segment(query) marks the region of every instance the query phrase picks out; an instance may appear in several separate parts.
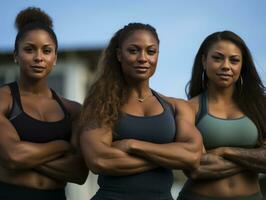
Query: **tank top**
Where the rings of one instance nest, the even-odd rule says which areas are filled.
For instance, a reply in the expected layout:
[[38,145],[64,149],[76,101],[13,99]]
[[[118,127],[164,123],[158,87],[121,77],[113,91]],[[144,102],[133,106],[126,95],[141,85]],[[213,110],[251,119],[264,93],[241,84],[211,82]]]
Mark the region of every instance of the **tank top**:
[[24,112],[21,102],[20,94],[19,89],[17,82],[14,82],[7,85],[10,87],[11,93],[13,100],[13,104],[8,117],[10,121],[16,130],[21,140],[26,141],[37,143],[44,143],[49,142],[55,140],[64,140],[69,141],[71,134],[71,124],[70,115],[66,109],[63,103],[56,93],[51,89],[52,94],[54,99],[57,101],[64,113],[64,118],[58,121],[48,122],[39,120],[32,117]]
[[[115,140],[130,139],[134,139],[156,143],[162,144],[165,143],[170,143],[174,141],[176,136],[176,128],[173,107],[154,91],[152,91],[154,96],[156,97],[163,108],[163,112],[159,115],[139,117],[141,116],[135,116],[125,113],[122,114],[117,123],[115,128],[116,134]],[[101,191],[109,191],[128,194],[131,194],[123,199],[159,199],[160,194],[168,194],[168,199],[172,199],[170,192],[173,181],[172,169],[160,167],[149,171],[133,175],[119,176],[115,176],[99,175],[98,182]],[[151,198],[145,197],[142,196],[148,195]]]
[[207,94],[203,93],[199,98],[199,109],[196,120],[196,125],[200,132],[203,138],[203,142],[206,149],[209,149],[219,147],[240,147],[247,148],[254,147],[257,143],[259,135],[258,130],[255,124],[246,116],[234,119],[225,119],[219,118],[209,114],[208,109],[208,103]]

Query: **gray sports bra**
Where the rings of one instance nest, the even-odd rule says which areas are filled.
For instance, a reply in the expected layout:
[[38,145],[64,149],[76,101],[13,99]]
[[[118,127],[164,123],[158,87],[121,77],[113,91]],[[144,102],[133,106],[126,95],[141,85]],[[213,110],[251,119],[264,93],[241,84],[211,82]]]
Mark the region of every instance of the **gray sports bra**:
[[196,125],[200,132],[203,138],[203,142],[206,149],[210,149],[218,147],[249,147],[254,147],[257,143],[259,134],[256,126],[246,115],[240,118],[232,119],[224,119],[213,116],[208,113],[208,101],[206,93],[202,93],[204,94],[200,95],[199,109],[196,120]]

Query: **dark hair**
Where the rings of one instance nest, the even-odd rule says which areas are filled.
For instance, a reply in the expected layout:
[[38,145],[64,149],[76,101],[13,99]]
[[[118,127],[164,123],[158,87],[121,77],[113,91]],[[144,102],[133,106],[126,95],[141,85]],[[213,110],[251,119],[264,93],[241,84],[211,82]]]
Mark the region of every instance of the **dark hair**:
[[87,94],[87,96],[84,102],[83,107],[81,114],[80,127],[82,129],[92,125],[98,127],[103,126],[107,127],[112,128],[119,116],[121,107],[126,101],[128,97],[128,90],[129,86],[125,80],[122,72],[121,65],[117,57],[117,50],[130,35],[139,30],[144,30],[150,32],[154,36],[159,44],[159,39],[155,29],[151,26],[147,24],[137,23],[130,23],[121,29],[117,31],[111,39],[107,47],[104,51],[102,55],[99,63],[99,67],[102,71],[99,77],[96,81],[90,88]]
[[260,142],[266,135],[266,125],[265,121],[266,117],[266,98],[265,87],[262,82],[256,70],[250,51],[243,40],[236,34],[230,31],[224,31],[220,32],[216,32],[210,35],[204,40],[199,49],[196,55],[193,66],[191,79],[187,85],[186,90],[187,95],[189,99],[194,97],[204,92],[207,88],[207,84],[208,80],[204,71],[202,60],[202,56],[207,56],[209,50],[212,45],[220,41],[229,41],[233,43],[241,50],[243,61],[240,76],[242,79],[242,81],[240,77],[237,81],[233,96],[234,100],[239,107],[256,125],[260,133]]
[[49,33],[55,44],[55,48],[56,52],[58,48],[58,43],[57,38],[53,30],[53,26],[52,19],[43,11],[39,8],[33,7],[29,7],[25,9],[21,11],[20,11],[16,18],[15,23],[15,25],[18,30],[17,37],[16,35],[15,43],[14,52],[18,52],[18,44],[27,32],[38,29],[44,30]]

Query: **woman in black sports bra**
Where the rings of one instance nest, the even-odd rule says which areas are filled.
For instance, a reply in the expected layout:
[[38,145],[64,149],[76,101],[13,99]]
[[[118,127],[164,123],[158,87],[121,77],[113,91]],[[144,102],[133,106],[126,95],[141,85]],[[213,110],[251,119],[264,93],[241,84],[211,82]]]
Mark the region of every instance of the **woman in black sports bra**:
[[190,108],[185,101],[164,97],[149,88],[149,79],[155,73],[159,51],[159,41],[156,31],[152,26],[139,23],[131,23],[115,33],[104,53],[100,65],[103,71],[98,79],[90,89],[84,103],[81,120],[81,126],[82,130],[80,139],[81,147],[88,168],[99,175],[98,182],[100,188],[92,200],[101,200],[109,199],[118,200],[172,200],[170,191],[173,180],[171,169],[191,169],[197,167],[202,147],[200,135],[194,126],[194,122],[190,116],[191,112]]
[[79,104],[60,97],[51,89],[47,86],[47,77],[55,64],[57,56],[57,41],[56,36],[52,28],[52,22],[49,16],[38,8],[27,8],[19,13],[16,19],[16,23],[18,32],[15,43],[14,57],[15,61],[20,67],[20,76],[18,82],[14,82],[0,88],[0,179],[0,200],[15,200],[19,199],[36,200],[66,200],[65,195],[64,188],[67,182],[72,182],[81,184],[85,181],[87,174],[87,170],[80,156],[74,153],[74,144],[76,139],[72,133],[72,125],[79,116],[80,105]]
[[258,182],[258,173],[266,173],[266,150],[265,145],[266,123],[266,107],[265,88],[257,72],[250,52],[244,41],[237,35],[230,31],[223,31],[211,34],[204,40],[199,49],[195,59],[190,82],[188,95],[190,104],[194,111],[194,117],[197,118],[196,125],[203,137],[203,143],[207,152],[202,155],[200,166],[190,174],[190,178],[185,185],[179,195],[179,200],[262,200],[262,196]]

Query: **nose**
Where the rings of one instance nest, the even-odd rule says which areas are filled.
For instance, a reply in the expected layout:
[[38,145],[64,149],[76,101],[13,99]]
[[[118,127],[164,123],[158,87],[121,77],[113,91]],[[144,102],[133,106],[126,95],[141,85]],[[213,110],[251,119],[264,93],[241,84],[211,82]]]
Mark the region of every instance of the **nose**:
[[227,71],[231,69],[230,61],[227,59],[225,59],[222,65],[222,70]]
[[138,62],[143,63],[147,62],[147,56],[145,52],[146,51],[141,51],[138,56]]
[[41,51],[39,50],[37,50],[34,56],[34,61],[38,63],[43,61],[43,55]]

